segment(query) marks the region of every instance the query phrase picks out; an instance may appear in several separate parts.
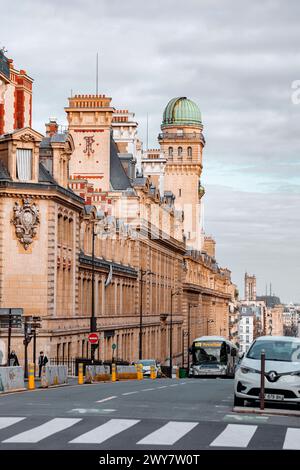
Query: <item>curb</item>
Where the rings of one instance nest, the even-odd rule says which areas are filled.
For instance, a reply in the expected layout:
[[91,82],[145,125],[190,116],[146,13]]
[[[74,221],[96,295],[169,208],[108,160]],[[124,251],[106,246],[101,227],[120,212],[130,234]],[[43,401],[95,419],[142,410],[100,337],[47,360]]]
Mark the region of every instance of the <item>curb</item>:
[[269,415],[280,416],[289,416],[300,417],[300,411],[294,410],[272,409],[272,408],[261,410],[259,408],[247,407],[233,407],[233,412],[247,414]]

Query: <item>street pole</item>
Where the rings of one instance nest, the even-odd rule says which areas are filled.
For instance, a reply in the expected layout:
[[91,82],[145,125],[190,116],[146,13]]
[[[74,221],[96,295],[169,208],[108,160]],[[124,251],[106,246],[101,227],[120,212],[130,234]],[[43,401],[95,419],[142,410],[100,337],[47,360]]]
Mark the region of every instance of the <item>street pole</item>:
[[142,307],[143,297],[143,276],[144,274],[142,270],[140,272],[140,315],[139,334],[139,360],[142,360],[142,337],[143,319]]
[[188,355],[187,368],[189,372],[190,364],[190,355],[189,351],[190,343],[190,317],[191,305],[189,302],[188,307],[188,349],[187,347],[188,353],[187,353]]
[[36,329],[34,329],[33,334],[34,332],[33,339],[33,356],[34,372],[34,377],[36,374]]
[[[94,225],[93,223],[92,242],[92,290],[91,288],[92,301],[91,305],[92,309],[90,323],[90,332],[92,333],[97,332],[97,324],[95,316],[95,285],[94,287],[95,281],[95,240],[96,234],[94,229]],[[95,345],[91,344],[91,359],[93,363],[95,359]]]
[[170,377],[172,380],[172,369],[173,365],[172,361],[173,351],[173,299],[173,294],[171,289],[171,303],[170,322]]
[[8,349],[7,362],[7,366],[11,365],[10,364],[9,362],[10,360],[11,344],[11,339],[12,321],[12,313],[10,308],[9,311],[9,320],[8,337]]
[[265,387],[265,352],[263,349],[261,352],[261,368],[260,387],[260,409],[263,410],[264,410],[264,405],[265,405],[264,401]]

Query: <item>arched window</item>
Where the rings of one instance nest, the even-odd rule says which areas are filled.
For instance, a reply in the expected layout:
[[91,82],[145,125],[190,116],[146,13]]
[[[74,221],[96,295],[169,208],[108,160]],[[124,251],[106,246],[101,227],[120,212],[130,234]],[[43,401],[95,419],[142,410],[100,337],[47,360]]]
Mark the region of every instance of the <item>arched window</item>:
[[182,157],[183,150],[182,147],[178,147],[178,157]]
[[188,157],[192,157],[192,147],[189,146],[187,149],[187,153]]
[[169,147],[168,149],[168,153],[169,157],[173,157],[173,147]]

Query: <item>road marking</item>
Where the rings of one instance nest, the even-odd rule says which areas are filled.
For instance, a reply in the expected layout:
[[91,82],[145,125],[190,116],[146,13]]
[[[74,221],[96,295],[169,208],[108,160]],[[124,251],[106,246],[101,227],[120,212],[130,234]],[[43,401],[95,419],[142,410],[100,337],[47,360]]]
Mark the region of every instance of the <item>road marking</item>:
[[121,419],[111,419],[106,423],[97,427],[90,431],[81,435],[73,440],[68,443],[81,444],[99,444],[129,428],[133,426],[139,422],[139,420]]
[[170,387],[174,387],[180,385],[178,384],[172,384],[174,385],[170,385]]
[[300,429],[294,428],[288,428],[286,432],[285,440],[283,445],[283,449],[294,450],[300,450]]
[[79,408],[75,409],[72,409],[67,412],[69,413],[88,414],[98,414],[112,412],[117,411],[114,409],[110,409],[96,408],[84,409]]
[[117,396],[112,396],[96,401],[96,403],[100,403],[104,402],[117,398]]
[[134,391],[130,392],[123,393],[121,394],[125,396],[135,394],[140,392],[138,391]]
[[152,391],[156,389],[154,388],[149,388],[145,389],[141,389],[141,391]]
[[270,417],[265,416],[249,415],[236,415],[228,414],[224,416],[223,420],[226,421],[230,421],[247,422],[251,421],[258,422],[267,422],[269,418]]
[[148,445],[172,445],[198,425],[198,423],[192,422],[180,422],[170,421],[165,425],[150,434],[141,440],[137,442],[137,444]]
[[16,435],[2,442],[6,443],[36,443],[56,433],[66,429],[81,421],[81,418],[55,418],[39,426],[29,430]]
[[163,389],[168,387],[166,386],[159,386],[161,387],[157,387],[157,389]]
[[0,420],[0,429],[3,429],[12,425],[25,419],[24,417],[1,417]]
[[209,446],[228,447],[247,447],[247,446],[254,434],[258,426],[254,425],[228,424],[225,429]]

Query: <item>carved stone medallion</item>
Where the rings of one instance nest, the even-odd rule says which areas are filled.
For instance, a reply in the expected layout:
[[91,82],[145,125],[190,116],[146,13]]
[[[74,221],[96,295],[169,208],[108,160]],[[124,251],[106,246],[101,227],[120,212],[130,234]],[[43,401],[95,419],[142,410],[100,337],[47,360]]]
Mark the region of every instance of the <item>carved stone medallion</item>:
[[32,243],[37,231],[38,224],[40,223],[39,216],[39,210],[35,203],[31,203],[30,198],[22,198],[23,205],[22,206],[17,202],[15,202],[13,219],[11,221],[15,226],[15,232],[17,237],[24,247],[26,251],[31,243]]

